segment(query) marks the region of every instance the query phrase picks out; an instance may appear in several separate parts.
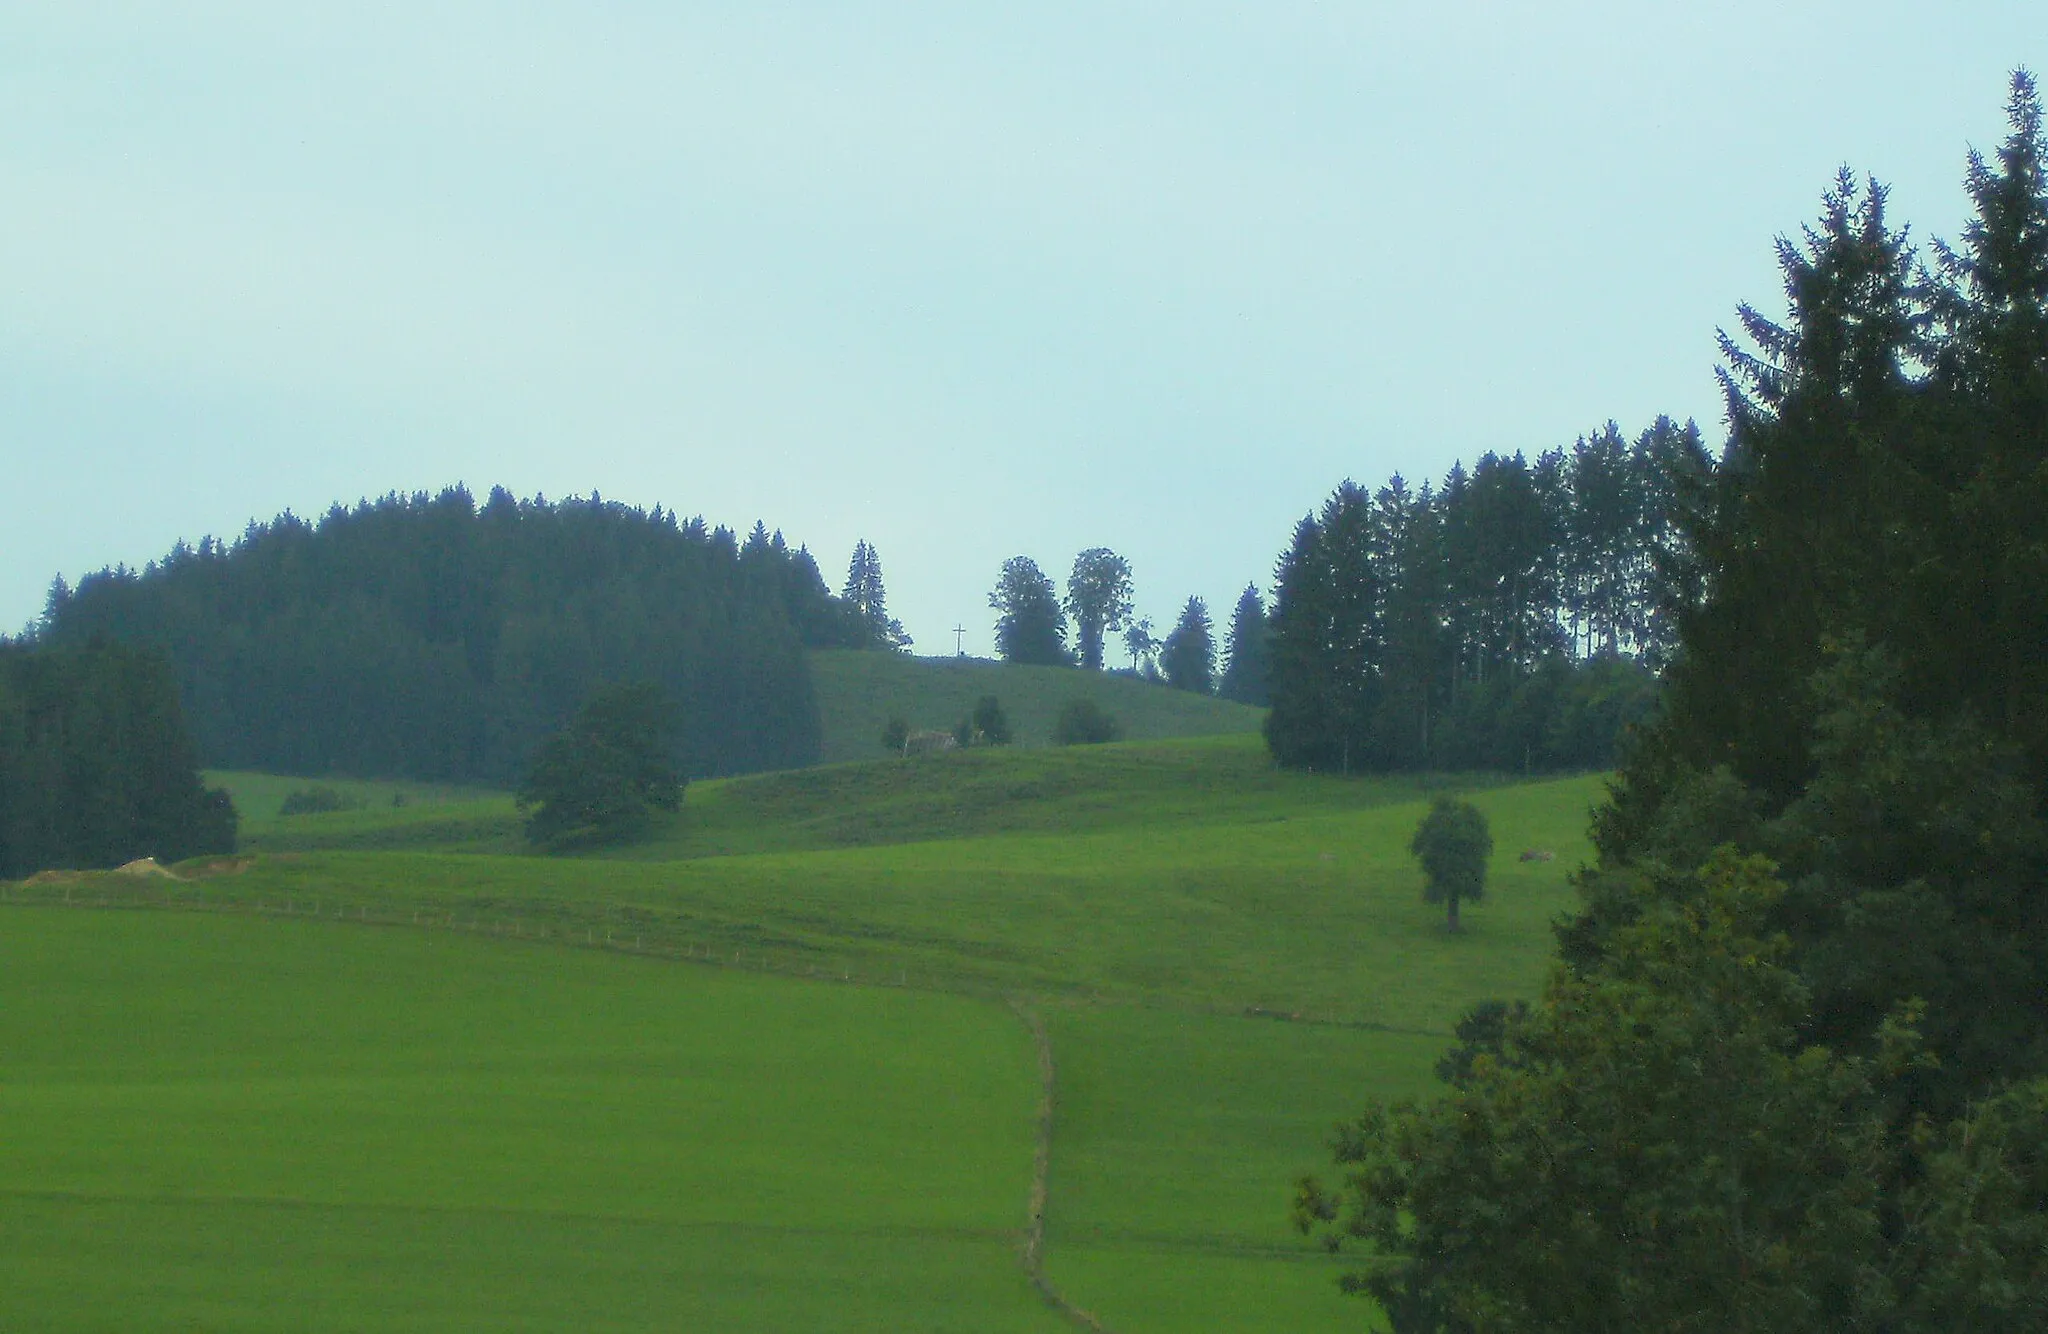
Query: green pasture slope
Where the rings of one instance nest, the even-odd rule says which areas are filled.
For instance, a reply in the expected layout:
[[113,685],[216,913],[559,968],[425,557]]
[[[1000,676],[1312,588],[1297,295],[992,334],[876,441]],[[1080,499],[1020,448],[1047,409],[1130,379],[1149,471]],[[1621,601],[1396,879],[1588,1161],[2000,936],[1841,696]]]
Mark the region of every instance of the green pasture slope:
[[822,760],[827,763],[873,759],[883,752],[878,740],[891,717],[901,717],[915,729],[950,729],[970,713],[979,697],[992,694],[1000,700],[1020,747],[1048,746],[1058,710],[1073,698],[1090,698],[1118,720],[1128,741],[1256,732],[1264,710],[1137,680],[1068,668],[1011,665],[984,659],[929,657],[870,651],[827,651],[809,655],[822,721]]
[[[1371,1312],[1333,1286],[1343,1266],[1291,1234],[1284,1213],[1293,1175],[1324,1166],[1329,1127],[1369,1096],[1422,1093],[1456,1016],[1477,998],[1534,993],[1599,780],[1462,784],[1491,816],[1497,844],[1492,894],[1454,938],[1424,904],[1404,844],[1425,806],[1426,784],[1277,773],[1251,736],[1064,750],[961,753],[692,785],[683,813],[646,844],[606,857],[547,859],[434,849],[366,851],[360,812],[297,818],[296,852],[265,853],[237,872],[176,883],[105,876],[8,888],[10,903],[172,903],[213,914],[7,912],[0,985],[0,1050],[46,1053],[0,1081],[0,1124],[31,1129],[0,1149],[0,1228],[34,1237],[0,1236],[0,1290],[38,1293],[47,1327],[91,1317],[67,1286],[132,1252],[128,1281],[201,1328],[275,1327],[202,1302],[317,1292],[301,1328],[425,1328],[455,1326],[472,1300],[483,1324],[790,1329],[1061,1328],[1020,1269],[1036,1073],[1015,997],[1043,1018],[1057,1072],[1044,1253],[1047,1278],[1115,1332],[1368,1328]],[[504,811],[486,799],[447,807],[439,833],[449,847],[488,847]],[[817,1108],[872,1097],[875,1065],[899,1071],[903,1105],[836,1128]],[[461,1205],[481,1219],[429,1274],[416,1268],[436,1210]],[[250,1252],[233,1239],[287,1235],[236,1210],[288,1199],[304,1244]],[[231,1132],[158,1145],[152,1126],[271,1126],[268,1157]],[[782,1176],[725,1178],[721,1164],[759,1152]],[[743,1066],[705,1107],[700,1084],[728,1058]],[[96,1023],[58,1041],[52,1016],[76,1012]],[[122,951],[151,953],[150,969],[89,960]],[[561,1318],[584,1291],[604,1318]],[[448,1070],[478,1081],[437,1104]],[[406,1124],[434,1153],[399,1151]],[[388,1223],[347,1212],[374,1196]],[[347,1173],[290,1150],[316,1144]],[[576,1256],[573,1238],[625,1237]],[[365,1119],[332,1108],[397,1108]],[[97,1149],[51,1147],[90,1134]]]
[[771,977],[556,949],[518,948],[442,933],[364,930],[301,919],[23,909],[0,931],[0,1050],[7,1054],[0,1106],[0,1327],[15,1329],[481,1330],[1058,1328],[1017,1275],[1013,1252],[1031,1171],[1035,1082],[1027,1037],[1004,1013],[959,999],[866,988],[807,986]]
[[[245,852],[290,851],[301,847],[379,849],[430,847],[442,851],[517,852],[521,847],[519,819],[510,794],[475,788],[405,781],[334,778],[309,779],[236,771],[207,771],[205,782],[228,790],[239,816],[239,844]],[[333,789],[351,806],[347,810],[285,816],[280,810],[289,794],[317,786]]]

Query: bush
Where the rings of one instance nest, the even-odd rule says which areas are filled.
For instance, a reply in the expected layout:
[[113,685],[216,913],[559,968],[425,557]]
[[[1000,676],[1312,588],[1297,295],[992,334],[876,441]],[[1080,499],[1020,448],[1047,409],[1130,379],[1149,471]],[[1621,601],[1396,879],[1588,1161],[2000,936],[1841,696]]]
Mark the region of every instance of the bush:
[[997,697],[986,695],[980,697],[970,715],[958,722],[952,732],[959,747],[977,745],[1007,745],[1013,740],[1012,731]]
[[317,785],[292,791],[283,799],[278,812],[280,816],[295,816],[361,809],[366,805],[362,799],[347,796],[332,787]]
[[980,697],[975,707],[971,719],[972,729],[976,740],[983,744],[996,745],[1007,745],[1013,740],[1013,734],[1004,712],[997,697],[989,695]]
[[905,753],[910,731],[907,721],[900,717],[890,717],[879,740],[883,748],[893,753],[900,755]]
[[1091,699],[1073,699],[1062,707],[1056,719],[1052,740],[1058,745],[1092,744],[1116,741],[1120,735],[1120,728],[1116,720]]

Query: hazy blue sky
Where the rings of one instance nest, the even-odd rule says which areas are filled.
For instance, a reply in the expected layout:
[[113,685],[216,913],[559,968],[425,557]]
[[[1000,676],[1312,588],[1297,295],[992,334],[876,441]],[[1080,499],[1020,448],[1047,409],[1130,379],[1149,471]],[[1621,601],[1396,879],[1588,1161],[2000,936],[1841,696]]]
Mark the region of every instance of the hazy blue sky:
[[1632,432],[1658,412],[1697,416],[1719,444],[1712,335],[1742,299],[1775,304],[1771,238],[1809,218],[1838,163],[1878,173],[1920,236],[1958,231],[1964,150],[1996,144],[2009,68],[2048,70],[2048,4],[1412,4],[929,4],[95,3],[0,5],[0,627],[33,617],[50,582],[275,514],[454,482],[662,504],[743,529],[759,517],[812,548],[836,588],[857,537],[878,545],[892,603],[925,653],[990,647],[986,594],[1004,557],[1030,553],[1058,580],[1078,548],[1109,544],[1134,562],[1139,604],[1164,626],[1190,592],[1224,615],[1247,580],[1265,584],[1293,521],[1344,477],[1437,476],[1457,457],[1562,444],[1612,416]]

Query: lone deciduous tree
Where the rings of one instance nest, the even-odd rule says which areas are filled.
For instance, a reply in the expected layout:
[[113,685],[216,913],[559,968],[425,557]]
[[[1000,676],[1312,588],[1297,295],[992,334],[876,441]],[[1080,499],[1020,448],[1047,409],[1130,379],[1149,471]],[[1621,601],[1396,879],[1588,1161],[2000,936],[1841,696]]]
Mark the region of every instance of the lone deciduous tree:
[[564,730],[547,740],[534,756],[517,798],[529,840],[543,846],[568,847],[612,842],[632,836],[645,827],[655,811],[679,810],[685,783],[671,761],[675,716],[660,687],[652,684],[616,684],[597,691]]
[[1439,795],[1413,835],[1409,849],[1421,863],[1425,876],[1424,901],[1447,905],[1447,929],[1453,932],[1460,930],[1459,907],[1461,900],[1483,900],[1487,865],[1494,843],[1484,814],[1466,800]]
[[1120,628],[1132,612],[1132,578],[1129,563],[1108,548],[1091,548],[1078,554],[1070,573],[1065,609],[1075,622],[1081,666],[1090,670],[1102,670],[1105,632]]
[[1065,644],[1067,622],[1050,580],[1028,556],[1012,557],[1003,564],[998,584],[989,597],[989,606],[1001,613],[995,629],[998,654],[1010,663],[1045,665],[1068,665],[1071,661]]

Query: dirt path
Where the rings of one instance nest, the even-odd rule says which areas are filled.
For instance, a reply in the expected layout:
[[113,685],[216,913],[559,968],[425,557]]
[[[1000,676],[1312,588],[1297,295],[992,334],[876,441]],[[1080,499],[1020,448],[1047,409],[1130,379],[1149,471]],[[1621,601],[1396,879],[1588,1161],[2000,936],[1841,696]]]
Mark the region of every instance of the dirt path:
[[1029,1201],[1029,1221],[1023,1260],[1028,1277],[1045,1302],[1076,1327],[1100,1334],[1113,1334],[1096,1316],[1071,1302],[1050,1280],[1044,1269],[1045,1233],[1051,1148],[1056,1108],[1056,1070],[1051,1046],[1042,1015],[1025,1000],[1013,997],[1009,1004],[1031,1036],[1037,1059],[1040,1081],[1040,1107],[1035,1135],[1033,1172]]

